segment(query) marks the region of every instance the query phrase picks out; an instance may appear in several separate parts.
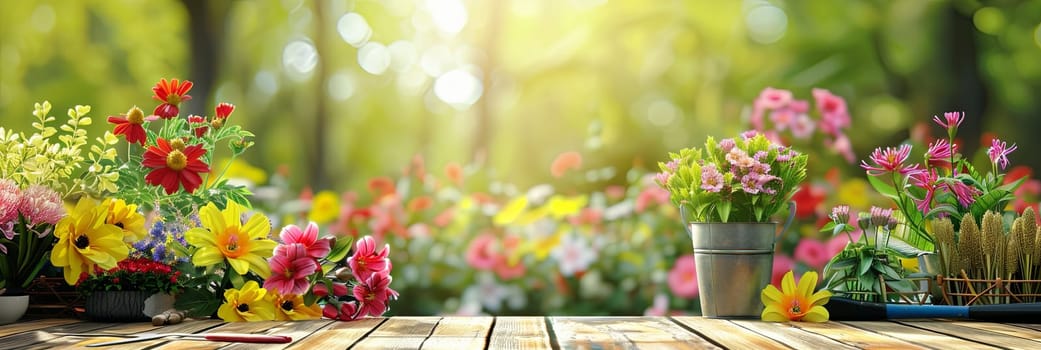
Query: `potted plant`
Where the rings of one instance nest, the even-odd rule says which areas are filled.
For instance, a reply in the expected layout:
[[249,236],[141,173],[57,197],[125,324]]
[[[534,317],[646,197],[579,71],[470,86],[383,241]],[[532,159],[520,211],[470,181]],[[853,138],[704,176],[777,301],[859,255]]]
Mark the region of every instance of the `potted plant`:
[[[772,142],[754,130],[737,137],[717,141],[709,136],[703,148],[686,148],[677,153],[670,153],[669,163],[658,163],[662,171],[657,177],[658,184],[669,191],[671,202],[680,207],[682,213],[690,212],[689,227],[694,247],[702,314],[708,317],[759,317],[762,310],[759,293],[771,280],[773,255],[778,225],[769,221],[792,197],[805,177],[807,157],[792,149]],[[739,275],[742,281],[734,280]]]
[[153,316],[173,307],[174,297],[181,289],[180,271],[175,271],[170,265],[143,257],[134,257],[120,261],[115,268],[104,270],[96,267],[94,274],[83,273],[76,285],[78,291],[86,297],[85,315],[96,321],[147,321]]
[[57,238],[54,232],[65,216],[64,200],[81,196],[88,196],[113,187],[118,174],[112,165],[106,163],[114,158],[115,152],[111,147],[115,138],[98,138],[91,144],[83,126],[90,125],[89,106],[77,106],[68,110],[69,119],[58,129],[49,124],[56,119],[49,115],[51,108],[49,101],[35,104],[33,114],[37,120],[32,124],[36,131],[31,134],[19,133],[0,127],[0,277],[0,324],[13,322],[22,316],[28,306],[29,298],[24,291],[44,269]]

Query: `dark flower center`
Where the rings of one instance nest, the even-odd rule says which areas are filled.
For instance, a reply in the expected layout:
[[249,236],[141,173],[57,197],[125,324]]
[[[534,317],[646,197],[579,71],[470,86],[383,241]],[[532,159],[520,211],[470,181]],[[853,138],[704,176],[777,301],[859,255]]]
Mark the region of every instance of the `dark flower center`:
[[76,238],[76,239],[74,243],[77,248],[81,249],[85,249],[89,246],[90,242],[88,237],[85,235],[81,235]]
[[118,228],[123,229],[125,228],[123,223],[122,222],[118,222],[114,224],[116,225],[114,226],[120,227]]
[[283,310],[288,311],[294,310],[293,309],[293,303],[294,302],[286,300],[288,301],[284,301],[281,306]]
[[244,303],[238,305],[237,310],[240,312],[248,312],[249,310],[249,305]]

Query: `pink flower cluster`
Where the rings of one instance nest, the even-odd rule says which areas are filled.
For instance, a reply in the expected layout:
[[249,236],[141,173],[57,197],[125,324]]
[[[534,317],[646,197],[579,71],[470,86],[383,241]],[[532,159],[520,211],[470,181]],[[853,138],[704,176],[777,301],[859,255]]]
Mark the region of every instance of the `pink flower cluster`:
[[[982,194],[981,190],[955,178],[960,168],[954,164],[959,147],[953,140],[959,126],[964,119],[964,113],[946,112],[943,119],[935,116],[933,120],[947,131],[948,139],[939,139],[930,144],[924,156],[925,160],[924,168],[919,164],[907,163],[913,146],[905,144],[898,147],[876,148],[869,158],[872,164],[862,161],[861,166],[870,176],[880,176],[889,174],[907,176],[910,184],[923,190],[925,194],[922,198],[913,198],[918,209],[924,213],[931,209],[933,200],[939,191],[952,194],[963,208],[968,208]],[[1004,141],[993,139],[987,151],[994,171],[1003,170],[1009,165],[1008,155],[1018,148],[1015,144],[1010,146]],[[938,172],[938,168],[950,169],[950,176],[941,176]]]
[[[711,192],[721,192],[728,184],[726,180],[727,172],[733,179],[739,179],[743,191],[749,194],[757,194],[761,192],[767,194],[775,194],[777,190],[764,186],[771,181],[780,180],[778,176],[770,175],[771,166],[764,161],[767,156],[766,152],[761,151],[751,156],[736,146],[734,139],[725,139],[718,142],[718,147],[725,152],[726,163],[722,165],[724,169],[720,169],[713,163],[704,164],[701,170],[701,189]],[[782,163],[791,159],[794,153],[790,149],[779,154],[776,159]],[[664,175],[658,174],[659,179]],[[666,178],[672,174],[666,174]]]
[[[324,301],[323,316],[333,319],[344,320],[353,320],[367,315],[380,316],[388,309],[387,303],[390,299],[397,298],[398,293],[390,288],[392,264],[389,259],[389,245],[377,252],[375,241],[371,236],[365,236],[357,242],[354,248],[354,255],[347,259],[353,281],[349,282],[325,279],[320,261],[329,255],[333,246],[332,237],[318,238],[319,227],[313,222],[303,229],[295,225],[286,226],[280,233],[281,243],[274,249],[274,255],[268,260],[272,274],[264,283],[264,287],[282,295],[302,295],[309,292],[319,299]],[[345,279],[339,275],[336,279]]]
[[[795,99],[791,91],[766,87],[754,101],[750,122],[755,130],[761,132],[774,142],[783,143],[780,136],[780,132],[789,131],[797,139],[809,139],[819,129],[825,137],[825,142],[828,147],[835,150],[850,162],[855,160],[850,140],[843,130],[851,126],[851,118],[848,112],[845,100],[827,90],[816,88],[812,90],[817,112],[822,116],[816,122],[809,114],[809,101]],[[766,119],[772,124],[773,128],[768,130]]]
[[323,316],[333,319],[346,320],[353,320],[366,315],[375,316],[381,316],[388,308],[388,301],[398,297],[398,293],[389,287],[392,280],[391,272],[392,265],[388,257],[389,253],[389,245],[384,245],[383,249],[377,251],[375,239],[370,236],[366,236],[356,242],[354,254],[347,261],[355,282],[348,296],[348,289],[346,284],[333,283],[332,294],[329,294],[328,288],[322,284],[320,289],[316,284],[315,295],[327,299],[323,311]]
[[303,231],[297,225],[288,225],[281,231],[280,236],[282,243],[275,248],[274,254],[269,260],[269,265],[273,274],[264,282],[264,288],[271,290],[273,289],[284,295],[301,295],[306,293],[311,284],[309,278],[314,272],[322,270],[318,260],[328,255],[331,249],[331,237],[318,239],[318,225],[312,222]]
[[[54,225],[66,214],[61,197],[57,192],[45,186],[39,185],[33,185],[22,191],[15,182],[9,179],[0,179],[0,232],[7,240],[13,240],[18,233],[14,228],[21,216],[30,228],[43,224]],[[35,233],[42,238],[50,233],[50,228]],[[0,253],[7,253],[7,247],[0,243]]]

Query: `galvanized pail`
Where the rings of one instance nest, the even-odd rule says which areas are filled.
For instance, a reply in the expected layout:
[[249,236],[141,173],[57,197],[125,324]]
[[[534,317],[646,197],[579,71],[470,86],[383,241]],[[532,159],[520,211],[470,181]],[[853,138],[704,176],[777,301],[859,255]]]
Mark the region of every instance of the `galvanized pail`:
[[[771,281],[773,266],[774,245],[779,235],[777,223],[688,223],[693,244],[699,291],[702,316],[713,318],[759,318],[763,309],[760,293]],[[789,219],[784,228],[786,230],[793,216],[789,214]],[[795,213],[794,202],[790,206],[791,213]]]

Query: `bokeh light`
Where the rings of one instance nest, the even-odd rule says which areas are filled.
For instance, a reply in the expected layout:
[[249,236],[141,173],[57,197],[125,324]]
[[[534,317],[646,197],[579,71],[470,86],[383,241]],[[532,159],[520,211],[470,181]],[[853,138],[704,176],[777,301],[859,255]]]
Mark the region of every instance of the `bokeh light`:
[[452,106],[458,109],[464,109],[475,103],[481,96],[483,92],[483,87],[481,82],[476,76],[465,70],[458,69],[447,72],[436,79],[434,87],[434,92],[439,99]]
[[347,43],[355,47],[360,47],[366,43],[371,37],[373,33],[371,28],[365,18],[357,13],[352,12],[343,15],[337,22],[337,31],[343,40]]

